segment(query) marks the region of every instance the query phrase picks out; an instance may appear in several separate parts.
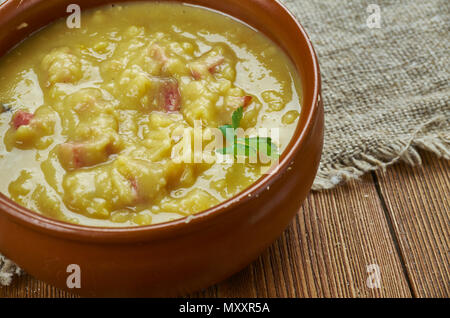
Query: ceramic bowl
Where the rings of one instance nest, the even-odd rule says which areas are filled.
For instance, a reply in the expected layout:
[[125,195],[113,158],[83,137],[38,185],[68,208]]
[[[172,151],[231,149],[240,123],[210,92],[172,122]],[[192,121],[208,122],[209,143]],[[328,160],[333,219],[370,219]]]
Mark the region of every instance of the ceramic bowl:
[[[0,251],[33,276],[60,288],[67,289],[68,265],[79,264],[81,272],[81,288],[70,291],[86,296],[172,296],[183,295],[204,288],[221,281],[242,269],[250,263],[282,233],[299,209],[310,189],[317,171],[322,149],[324,119],[321,98],[320,74],[317,58],[312,45],[305,31],[288,10],[275,0],[183,0],[183,2],[215,9],[232,16],[261,31],[278,44],[287,53],[294,63],[302,81],[303,96],[301,116],[293,138],[282,156],[276,173],[263,176],[249,188],[227,201],[193,217],[189,222],[185,219],[150,226],[127,228],[97,228],[64,223],[27,210],[0,194]],[[59,18],[67,15],[66,8],[73,0],[10,0],[0,6],[0,55],[4,54],[31,33]],[[76,0],[82,9],[106,4],[112,2],[107,0]]]

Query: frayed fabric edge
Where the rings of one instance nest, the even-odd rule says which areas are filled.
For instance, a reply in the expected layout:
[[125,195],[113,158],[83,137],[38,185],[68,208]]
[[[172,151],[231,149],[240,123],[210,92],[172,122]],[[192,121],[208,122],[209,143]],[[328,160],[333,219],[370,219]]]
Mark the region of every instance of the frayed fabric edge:
[[422,159],[417,149],[422,149],[433,153],[440,157],[450,160],[450,137],[443,134],[419,136],[422,130],[426,127],[431,124],[441,123],[446,121],[445,116],[438,116],[421,125],[410,137],[389,145],[385,148],[379,149],[373,154],[361,154],[356,158],[352,158],[347,161],[326,166],[322,166],[313,184],[312,190],[317,191],[331,189],[350,180],[359,178],[364,174],[371,171],[380,170],[384,170],[389,166],[400,161],[405,162],[413,166],[422,164]]
[[1,254],[0,255],[0,285],[4,286],[8,286],[11,284],[12,280],[15,275],[20,275],[22,274],[22,270],[16,265],[11,261],[7,259]]

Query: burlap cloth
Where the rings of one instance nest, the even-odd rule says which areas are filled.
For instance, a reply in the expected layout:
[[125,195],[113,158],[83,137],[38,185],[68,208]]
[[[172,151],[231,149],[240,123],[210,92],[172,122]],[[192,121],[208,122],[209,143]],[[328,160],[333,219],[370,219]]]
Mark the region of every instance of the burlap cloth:
[[[315,190],[329,189],[346,180],[359,177],[365,172],[381,168],[400,160],[413,164],[422,163],[417,148],[428,150],[439,156],[450,158],[449,53],[449,10],[450,4],[448,0],[373,0],[363,1],[311,0],[282,0],[298,18],[309,34],[319,56],[323,83],[323,94],[326,122],[324,150],[320,169],[314,185]],[[0,257],[0,284],[8,284],[18,269],[10,262]],[[368,28],[367,19],[374,11],[368,12],[368,5],[376,2],[380,9],[381,19],[380,28]]]

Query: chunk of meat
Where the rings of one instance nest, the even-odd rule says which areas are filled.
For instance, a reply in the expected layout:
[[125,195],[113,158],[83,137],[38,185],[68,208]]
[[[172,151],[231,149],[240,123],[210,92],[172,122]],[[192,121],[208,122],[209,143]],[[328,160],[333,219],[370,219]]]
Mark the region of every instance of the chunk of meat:
[[162,79],[160,83],[159,92],[159,104],[162,109],[166,112],[176,112],[180,110],[181,101],[181,97],[178,82],[175,78],[168,78],[166,79]]
[[10,122],[10,126],[5,135],[5,144],[9,152],[14,147],[22,149],[36,148],[37,149],[44,149],[51,144],[53,138],[43,138],[52,135],[54,131],[54,127],[57,117],[55,111],[48,106],[44,105],[37,109],[34,113],[26,112],[28,111],[19,110],[14,113]]
[[64,193],[63,198],[64,203],[74,211],[92,217],[105,219],[109,218],[111,211],[116,211],[130,208],[135,209],[138,204],[147,204],[160,201],[158,199],[166,193],[166,170],[164,165],[143,160],[134,159],[127,156],[120,155],[113,161],[106,164],[88,169],[81,169],[69,172],[64,175],[62,185]]
[[191,73],[195,80],[200,80],[208,74],[213,74],[217,71],[217,67],[224,63],[225,59],[222,55],[218,54],[216,55],[214,51],[207,53],[193,62],[189,63],[189,67],[191,71]]
[[253,96],[246,95],[248,96],[244,96],[241,98],[242,106],[245,107],[246,107],[251,104],[253,98],[251,97]]
[[165,49],[158,44],[154,43],[150,44],[147,50],[145,61],[145,65],[144,69],[151,75],[161,75],[161,73],[165,73],[165,70],[169,61],[169,57],[168,57]]
[[18,111],[17,111],[13,118],[12,123],[13,127],[17,130],[18,128],[22,126],[29,125],[34,116],[34,114],[24,111],[20,110]]
[[164,49],[160,45],[156,44],[152,44],[149,51],[151,57],[156,60],[164,64],[167,63],[168,59],[168,58]]
[[71,142],[67,142],[59,145],[58,150],[58,155],[62,166],[68,170],[72,170],[84,167],[95,165],[106,161],[113,152],[112,145],[108,140],[97,140],[95,141]]
[[81,143],[64,143],[58,146],[58,155],[60,159],[62,165],[70,169],[74,169],[82,167],[83,165],[81,157],[82,149],[83,147]]
[[240,107],[244,107],[244,108],[251,104],[253,97],[248,95],[244,96],[229,96],[227,99],[227,105],[233,109],[236,109]]
[[191,73],[195,80],[198,80],[202,79],[202,75],[200,71],[199,73],[199,71],[192,68],[191,69]]
[[217,67],[224,63],[225,59],[223,56],[212,56],[214,57],[210,57],[205,60],[206,67],[207,67],[209,72],[212,73],[216,72]]

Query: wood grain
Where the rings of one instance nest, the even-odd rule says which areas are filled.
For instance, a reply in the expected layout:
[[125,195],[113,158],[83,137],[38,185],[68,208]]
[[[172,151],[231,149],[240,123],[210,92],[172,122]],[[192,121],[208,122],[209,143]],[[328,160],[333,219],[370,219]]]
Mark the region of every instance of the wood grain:
[[24,275],[16,278],[11,286],[7,287],[0,287],[0,298],[6,297],[15,298],[60,298],[77,297],[75,296],[45,283],[41,281],[39,281],[28,275]]
[[[414,168],[400,163],[384,172],[378,172],[329,191],[311,193],[296,217],[283,235],[252,264],[226,281],[194,294],[190,297],[409,297],[414,296],[425,297],[436,296],[449,297],[448,239],[449,211],[449,163],[424,153],[424,166]],[[73,297],[70,293],[63,292],[29,276],[25,276],[16,280],[12,286],[0,288],[0,297]],[[366,286],[367,268],[371,264],[379,264],[381,278],[381,289],[371,289]]]
[[[293,222],[281,238],[266,251],[259,259],[238,275],[195,296],[246,297],[410,297],[411,294],[385,218],[382,206],[370,176],[368,176],[357,182],[353,182],[330,191],[311,194]],[[378,264],[381,270],[382,282],[380,289],[370,289],[366,286],[367,268],[369,264]]]
[[405,165],[397,165],[386,171],[376,173],[383,200],[385,201],[402,254],[414,294],[418,297],[450,297],[449,238],[450,188],[450,177],[449,162],[445,160],[438,160],[434,155],[422,152],[424,163],[421,167],[409,167]]

